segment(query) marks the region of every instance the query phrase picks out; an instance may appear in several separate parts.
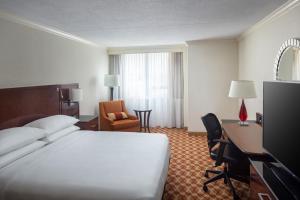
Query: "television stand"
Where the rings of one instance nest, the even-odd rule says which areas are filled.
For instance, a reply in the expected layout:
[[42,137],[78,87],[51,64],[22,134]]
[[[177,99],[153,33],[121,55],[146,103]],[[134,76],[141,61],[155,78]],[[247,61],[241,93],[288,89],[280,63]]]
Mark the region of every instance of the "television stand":
[[264,173],[263,176],[266,181],[274,191],[274,192],[279,199],[291,199],[300,200],[300,184],[298,180],[290,174],[282,167],[277,164],[279,163],[270,163],[267,162],[263,163],[263,169]]
[[250,200],[264,199],[269,200],[279,200],[284,199],[295,200],[300,200],[300,196],[299,194],[300,190],[300,186],[298,182],[291,175],[281,168],[277,166],[277,165],[265,160],[261,161],[250,159]]

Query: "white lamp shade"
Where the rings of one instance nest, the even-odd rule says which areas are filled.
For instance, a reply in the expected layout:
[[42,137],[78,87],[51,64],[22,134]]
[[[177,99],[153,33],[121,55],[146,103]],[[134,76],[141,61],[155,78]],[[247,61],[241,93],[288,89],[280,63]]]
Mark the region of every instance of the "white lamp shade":
[[77,89],[72,89],[70,95],[70,100],[73,102],[77,102],[82,101],[83,97],[83,90],[79,88],[75,88]]
[[108,87],[116,87],[120,85],[119,80],[119,75],[107,75],[109,74],[105,75],[104,80],[104,85]]
[[234,98],[254,98],[258,97],[256,95],[255,85],[254,81],[243,80],[240,80],[236,81],[232,81],[231,84],[229,93],[229,97]]

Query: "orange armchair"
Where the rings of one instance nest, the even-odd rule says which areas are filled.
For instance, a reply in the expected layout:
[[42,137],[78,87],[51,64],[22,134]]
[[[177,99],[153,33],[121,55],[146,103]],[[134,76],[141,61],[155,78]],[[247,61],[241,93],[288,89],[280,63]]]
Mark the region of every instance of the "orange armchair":
[[[126,108],[123,100],[119,100],[115,101],[99,102],[99,123],[100,125],[99,130],[104,131],[119,131],[132,132],[136,132],[140,131],[140,123],[137,117],[129,114]],[[128,119],[118,120],[114,121],[108,118],[107,113],[113,113],[116,112],[124,112],[128,115]]]

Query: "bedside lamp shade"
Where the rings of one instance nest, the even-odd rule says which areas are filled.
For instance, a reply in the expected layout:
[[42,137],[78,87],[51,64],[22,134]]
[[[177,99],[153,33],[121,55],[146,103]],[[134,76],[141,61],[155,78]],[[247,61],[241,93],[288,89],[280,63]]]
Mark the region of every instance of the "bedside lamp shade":
[[104,85],[108,87],[116,87],[120,85],[119,80],[119,75],[111,75],[107,74],[106,76],[105,74],[104,81]]
[[110,100],[113,100],[113,93],[114,87],[116,87],[120,86],[119,75],[115,74],[112,75],[108,74],[106,76],[105,74],[104,81],[104,85],[110,88]]
[[249,98],[256,98],[256,93],[254,81],[238,80],[240,81],[232,81],[231,84],[229,93],[229,97],[234,98],[244,98],[242,99]]
[[238,81],[232,81],[231,84],[228,96],[232,98],[241,98],[242,100],[242,102],[239,114],[240,121],[240,125],[247,125],[246,121],[248,116],[246,107],[244,101],[244,99],[249,98],[256,98],[256,93],[254,81],[240,80]]
[[70,95],[70,100],[73,102],[78,102],[82,101],[83,97],[83,90],[79,88],[75,88],[77,89],[72,89]]

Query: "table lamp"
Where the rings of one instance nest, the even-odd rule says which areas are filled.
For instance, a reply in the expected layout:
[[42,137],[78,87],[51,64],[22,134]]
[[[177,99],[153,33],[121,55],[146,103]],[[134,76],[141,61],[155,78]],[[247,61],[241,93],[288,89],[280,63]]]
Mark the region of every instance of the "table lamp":
[[244,101],[244,99],[249,98],[256,98],[256,94],[255,85],[254,81],[244,80],[239,80],[237,81],[232,81],[231,84],[228,96],[232,98],[241,98],[242,100],[242,102],[239,114],[240,124],[242,126],[247,126],[248,124],[246,121],[248,116],[247,114],[247,110]]
[[80,88],[73,88],[69,90],[69,99],[68,103],[70,107],[71,104],[77,104],[78,106],[78,113],[77,111],[76,116],[79,120],[79,106],[80,108],[79,102],[83,100],[83,90]]
[[106,74],[104,78],[104,85],[110,88],[110,100],[113,100],[113,93],[114,87],[116,87],[120,85],[119,80],[119,75],[115,74],[111,75],[110,74]]
[[83,90],[80,88],[73,88],[75,89],[71,89],[70,97],[70,101],[73,102],[78,102],[82,101],[83,97]]

